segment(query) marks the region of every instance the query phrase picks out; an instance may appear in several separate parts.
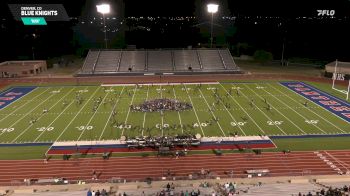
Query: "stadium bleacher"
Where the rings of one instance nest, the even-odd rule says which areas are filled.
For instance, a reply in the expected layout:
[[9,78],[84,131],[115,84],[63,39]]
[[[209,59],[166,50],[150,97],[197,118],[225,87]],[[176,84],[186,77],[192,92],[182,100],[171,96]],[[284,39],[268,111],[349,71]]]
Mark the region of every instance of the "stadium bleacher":
[[101,75],[119,74],[156,73],[167,73],[169,72],[174,74],[179,73],[211,73],[215,72],[234,73],[241,73],[239,68],[235,63],[233,57],[228,49],[166,49],[162,50],[90,50],[78,75],[81,76],[87,75],[87,76],[96,74]]

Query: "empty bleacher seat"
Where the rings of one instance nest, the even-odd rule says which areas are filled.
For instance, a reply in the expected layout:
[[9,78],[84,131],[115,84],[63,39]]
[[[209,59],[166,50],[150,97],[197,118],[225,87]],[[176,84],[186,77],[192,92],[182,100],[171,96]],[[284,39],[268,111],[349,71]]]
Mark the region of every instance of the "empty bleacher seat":
[[101,51],[97,62],[95,68],[95,72],[115,72],[117,68],[119,61],[121,53],[121,51],[117,51],[111,50],[113,51]]
[[151,71],[169,71],[173,70],[172,63],[171,50],[158,50],[160,51],[155,50],[151,50],[149,51],[148,52],[148,70]]

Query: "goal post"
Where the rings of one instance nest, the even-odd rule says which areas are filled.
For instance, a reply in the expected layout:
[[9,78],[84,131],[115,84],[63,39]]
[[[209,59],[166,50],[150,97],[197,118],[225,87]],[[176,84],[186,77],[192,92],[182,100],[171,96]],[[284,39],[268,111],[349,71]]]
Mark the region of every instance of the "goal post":
[[[350,63],[348,62],[341,62],[337,60],[336,60],[334,64],[334,70],[332,76],[332,89],[337,91],[346,95],[346,100],[349,100],[350,88]],[[346,91],[343,87],[346,85],[337,85],[337,81],[342,81],[344,83],[343,81],[345,81],[348,80]],[[334,63],[329,63],[331,64],[327,64],[326,66],[328,66]],[[329,68],[328,69],[329,71]]]

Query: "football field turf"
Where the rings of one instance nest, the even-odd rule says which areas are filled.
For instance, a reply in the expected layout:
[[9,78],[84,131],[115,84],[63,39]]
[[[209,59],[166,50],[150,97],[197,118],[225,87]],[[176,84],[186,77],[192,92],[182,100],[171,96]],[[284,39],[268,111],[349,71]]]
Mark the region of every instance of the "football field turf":
[[[204,136],[229,136],[237,134],[242,136],[257,135],[297,135],[320,134],[339,134],[350,133],[350,123],[345,120],[291,90],[277,82],[266,82],[262,83],[234,83],[182,84],[126,85],[104,86],[40,86],[0,110],[0,143],[42,142],[119,139],[122,135],[129,136],[151,135],[200,134]],[[147,100],[157,99],[164,98],[174,99],[191,104],[193,108],[187,111],[142,112],[131,111],[130,105],[138,105]]]

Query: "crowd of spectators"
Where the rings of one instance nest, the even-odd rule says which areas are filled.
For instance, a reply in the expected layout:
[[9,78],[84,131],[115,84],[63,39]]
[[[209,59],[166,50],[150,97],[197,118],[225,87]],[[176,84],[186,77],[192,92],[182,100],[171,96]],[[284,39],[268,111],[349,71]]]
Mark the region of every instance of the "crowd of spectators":
[[327,189],[322,189],[322,190],[317,192],[314,194],[313,195],[310,191],[308,194],[305,194],[299,193],[298,196],[345,196],[350,195],[350,185],[348,186],[345,185],[341,188],[334,188],[330,187]]
[[143,103],[137,106],[132,105],[130,106],[133,111],[151,112],[158,111],[163,111],[167,110],[172,111],[179,111],[192,109],[192,105],[188,103],[184,103],[177,101],[179,100],[163,98],[161,99],[155,99],[146,101]]
[[87,196],[108,196],[108,194],[106,190],[104,189],[100,190],[102,191],[98,190],[96,191],[92,190],[91,192],[90,188],[87,193]]

